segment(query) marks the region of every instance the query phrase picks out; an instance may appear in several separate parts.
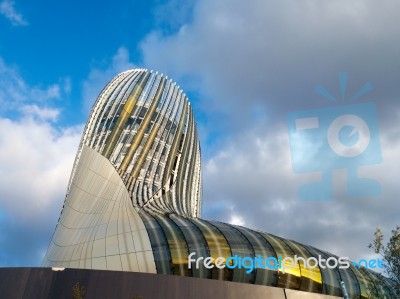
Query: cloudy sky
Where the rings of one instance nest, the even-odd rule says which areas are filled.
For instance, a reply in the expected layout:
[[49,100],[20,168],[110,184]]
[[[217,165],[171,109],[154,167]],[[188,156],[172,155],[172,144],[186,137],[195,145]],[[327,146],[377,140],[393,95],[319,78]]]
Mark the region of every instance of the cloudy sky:
[[[40,266],[58,218],[80,136],[91,106],[104,85],[116,74],[129,68],[142,67],[160,71],[177,81],[189,96],[195,111],[202,147],[204,186],[203,217],[242,225],[299,241],[353,259],[373,257],[368,247],[376,227],[380,226],[387,233],[400,222],[399,178],[400,138],[400,26],[397,14],[400,9],[400,2],[395,0],[331,0],[253,0],[249,1],[229,0],[176,0],[83,2],[74,0],[32,4],[25,0],[0,0],[0,266]],[[383,189],[379,196],[352,197],[346,194],[347,168],[332,170],[333,200],[306,201],[299,199],[298,190],[303,183],[319,181],[321,173],[293,173],[286,116],[289,111],[325,109],[347,105],[360,88],[369,82],[373,85],[373,90],[350,103],[355,105],[375,101],[382,159],[381,163],[358,168],[360,176],[376,179]],[[317,84],[323,86],[338,101],[331,101],[315,92]],[[342,95],[338,76],[340,72],[348,72],[346,93]]]

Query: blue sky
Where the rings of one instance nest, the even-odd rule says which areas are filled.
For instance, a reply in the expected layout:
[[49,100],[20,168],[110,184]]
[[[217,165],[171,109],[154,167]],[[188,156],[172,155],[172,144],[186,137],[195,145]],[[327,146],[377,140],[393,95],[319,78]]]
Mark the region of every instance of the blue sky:
[[139,64],[142,58],[138,44],[152,28],[163,25],[156,19],[157,7],[161,5],[160,1],[125,1],[121,3],[117,3],[110,1],[66,1],[62,3],[47,1],[33,5],[28,1],[3,1],[2,6],[12,7],[14,15],[7,16],[3,8],[3,14],[0,20],[1,32],[0,50],[2,58],[6,64],[18,68],[18,72],[27,84],[35,86],[48,86],[54,84],[59,84],[63,80],[67,80],[70,85],[70,92],[58,103],[50,103],[65,109],[59,120],[64,124],[76,124],[84,121],[88,112],[83,109],[77,109],[82,103],[82,85],[93,67],[103,68],[120,47],[128,48],[134,62]]
[[[266,0],[244,1],[237,0],[101,1],[53,1],[37,2],[0,0],[0,266],[39,266],[50,239],[61,209],[70,172],[83,127],[91,106],[104,85],[115,75],[129,68],[142,67],[163,72],[177,82],[188,95],[194,107],[201,140],[204,192],[203,214],[205,218],[240,224],[306,243],[355,260],[373,256],[367,246],[377,225],[387,232],[397,225],[400,202],[397,198],[398,190],[400,139],[400,83],[400,34],[397,13],[400,3],[395,0],[334,0],[330,1],[308,0]],[[359,169],[360,175],[377,179],[382,185],[382,195],[376,197],[354,198],[346,196],[346,168],[334,172],[334,199],[328,202],[306,202],[299,200],[297,192],[300,185],[307,181],[318,180],[318,174],[293,174],[285,116],[290,111],[323,108],[344,103],[330,103],[315,92],[316,85],[322,85],[336,97],[340,98],[338,72],[348,71],[347,91],[353,95],[367,82],[373,83],[373,90],[358,100],[376,102],[383,162]]]

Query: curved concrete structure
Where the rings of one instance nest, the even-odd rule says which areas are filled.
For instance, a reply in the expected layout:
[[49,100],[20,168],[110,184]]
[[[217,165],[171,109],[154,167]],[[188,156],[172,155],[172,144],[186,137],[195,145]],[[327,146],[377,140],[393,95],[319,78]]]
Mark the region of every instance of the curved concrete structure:
[[[52,240],[42,265],[73,268],[115,270],[177,275],[255,284],[343,297],[343,283],[351,298],[368,298],[370,288],[379,289],[384,298],[394,298],[389,281],[380,282],[374,272],[351,265],[345,270],[334,264],[329,267],[307,267],[303,261],[299,260],[292,264],[286,262],[267,265],[265,261],[277,261],[283,258],[297,256],[305,259],[336,259],[334,255],[294,241],[239,226],[200,219],[201,205],[201,172],[200,149],[193,112],[186,96],[177,85],[162,75],[141,69],[124,72],[115,77],[104,89],[97,99],[85,128],[72,173],[63,209]],[[241,267],[232,260],[222,268],[217,258],[227,260],[230,256],[248,260]],[[189,262],[188,257],[191,253],[208,263]]]
[[74,268],[99,269],[117,270],[156,273],[155,265],[152,250],[147,232],[139,215],[132,205],[130,197],[120,177],[108,160],[87,146],[83,144],[79,165],[71,182],[68,198],[65,202],[64,207],[47,256],[49,264]]

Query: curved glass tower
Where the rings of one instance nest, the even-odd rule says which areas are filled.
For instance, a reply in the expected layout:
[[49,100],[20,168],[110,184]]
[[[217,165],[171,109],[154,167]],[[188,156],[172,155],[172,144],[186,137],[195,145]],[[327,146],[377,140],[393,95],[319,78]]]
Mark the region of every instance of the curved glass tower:
[[[348,269],[321,267],[307,268],[300,259],[294,266],[283,271],[282,265],[274,267],[255,267],[250,271],[243,267],[216,267],[216,257],[243,257],[275,257],[278,261],[280,257],[327,258],[335,256],[324,251],[270,234],[235,225],[201,219],[201,168],[200,147],[193,112],[186,96],[180,88],[165,76],[142,69],[124,71],[111,80],[99,95],[87,122],[74,164],[63,208],[51,242],[43,262],[43,266],[131,271],[178,275],[272,286],[343,297],[342,282],[351,298],[368,298],[368,293],[371,288],[379,289],[384,298],[393,298],[389,281],[378,283],[377,275],[371,271],[351,265]],[[212,267],[205,267],[203,263],[188,263],[188,257],[191,253],[204,258],[210,257]]]

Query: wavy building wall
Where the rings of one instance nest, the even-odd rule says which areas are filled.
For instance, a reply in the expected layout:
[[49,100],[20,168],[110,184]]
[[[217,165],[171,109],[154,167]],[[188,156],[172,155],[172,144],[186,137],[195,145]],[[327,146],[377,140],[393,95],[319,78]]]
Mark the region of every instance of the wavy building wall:
[[230,281],[278,287],[343,297],[341,285],[342,280],[351,298],[367,298],[370,287],[378,288],[384,298],[393,298],[389,280],[382,285],[373,271],[352,266],[348,269],[306,268],[301,261],[284,273],[281,268],[275,269],[256,268],[248,274],[245,268],[218,268],[208,269],[201,264],[199,268],[188,265],[188,255],[194,251],[197,257],[221,257],[240,256],[258,257],[298,256],[306,258],[320,256],[327,258],[333,255],[324,251],[270,234],[235,225],[201,219],[201,165],[200,148],[193,111],[185,94],[176,84],[163,75],[142,69],[136,69],[122,72],[110,81],[97,98],[85,127],[73,168],[63,208],[42,266],[76,268],[116,270],[168,274]]

